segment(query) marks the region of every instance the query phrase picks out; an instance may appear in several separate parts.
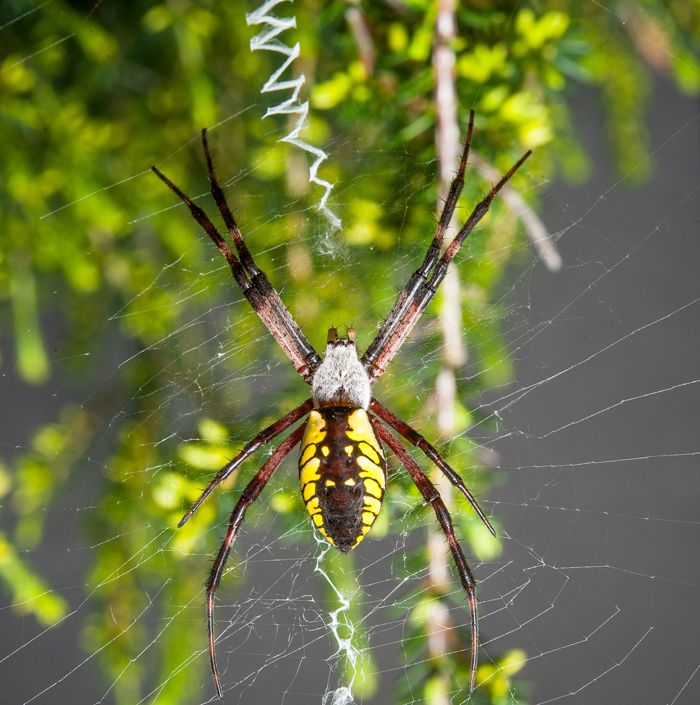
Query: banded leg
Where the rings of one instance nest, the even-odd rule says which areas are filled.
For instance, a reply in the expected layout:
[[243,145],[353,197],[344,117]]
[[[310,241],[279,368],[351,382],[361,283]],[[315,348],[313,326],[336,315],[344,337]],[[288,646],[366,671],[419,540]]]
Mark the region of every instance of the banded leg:
[[193,515],[216,487],[226,480],[235,469],[239,466],[262,445],[273,439],[295,422],[307,414],[313,407],[313,401],[309,399],[302,404],[266,428],[245,445],[243,449],[237,455],[218,471],[209,484],[196,501],[183,517],[178,524],[178,528],[182,527]]
[[215,593],[219,586],[230,551],[244,518],[247,509],[257,498],[275,471],[284,459],[300,441],[304,431],[304,425],[300,425],[276,449],[242,492],[229,520],[227,533],[221,546],[207,582],[206,595],[208,635],[210,666],[219,699],[224,698],[216,661],[215,648],[214,619],[214,599]]
[[177,186],[154,165],[151,169],[155,175],[173,191],[188,207],[192,216],[204,231],[206,232],[228,262],[234,278],[241,288],[244,294],[251,286],[244,269],[233,252],[204,211],[196,204]]
[[458,171],[452,182],[432,241],[420,266],[413,274],[400,293],[398,298],[378,334],[363,355],[362,361],[365,366],[371,365],[380,352],[383,345],[396,327],[405,313],[407,307],[416,294],[426,282],[431,271],[438,260],[445,234],[450,224],[458,200],[464,187],[464,176],[467,164],[474,124],[474,111],[471,109],[465,142]]
[[[372,381],[376,380],[386,369],[421,315],[434,296],[446,274],[448,266],[467,237],[488,211],[492,201],[504,185],[531,155],[531,151],[527,151],[504,175],[500,180],[476,206],[467,220],[439,258],[434,256],[432,270],[423,276],[419,276],[420,269],[414,275],[407,286],[401,293],[397,302],[377,335],[363,355],[362,362]],[[462,158],[466,164],[468,142]],[[444,220],[441,215],[440,224]],[[427,255],[426,262],[430,259]]]
[[[307,383],[311,382],[313,372],[320,363],[320,358],[291,315],[267,277],[260,270],[256,268],[228,207],[223,210],[220,202],[226,203],[213,171],[213,166],[210,170],[210,181],[213,194],[224,218],[231,233],[232,239],[243,261],[239,260],[207,215],[197,204],[154,165],[152,170],[187,206],[192,216],[214,243],[228,262],[235,280],[250,304],[297,370]],[[206,134],[202,133],[208,165],[211,161],[206,142]],[[228,221],[233,224],[233,231]]]
[[253,258],[244,241],[242,235],[230,209],[217,179],[208,143],[206,127],[201,131],[202,145],[206,160],[211,194],[223,219],[236,248],[242,265],[247,274],[251,278],[260,271],[255,264]]
[[313,369],[320,363],[320,359],[306,338],[267,276],[262,270],[258,268],[244,240],[217,179],[210,150],[208,145],[207,132],[206,128],[201,131],[203,149],[206,160],[211,193],[237,250],[240,261],[250,280],[252,286],[256,289],[271,302],[278,320],[284,324],[284,328],[288,336],[293,339]]
[[463,552],[456,538],[450,515],[438,491],[405,448],[392,434],[389,430],[376,419],[370,417],[377,434],[387,445],[397,457],[408,472],[411,478],[425,500],[433,509],[447,540],[462,586],[467,595],[469,606],[471,629],[471,649],[469,691],[473,692],[478,658],[478,619],[476,589],[475,581]]
[[448,479],[467,499],[481,520],[492,534],[496,537],[496,531],[472,494],[456,471],[447,464],[437,451],[423,436],[385,407],[377,399],[372,399],[369,408],[378,416],[412,444],[422,450],[425,455],[441,470]]

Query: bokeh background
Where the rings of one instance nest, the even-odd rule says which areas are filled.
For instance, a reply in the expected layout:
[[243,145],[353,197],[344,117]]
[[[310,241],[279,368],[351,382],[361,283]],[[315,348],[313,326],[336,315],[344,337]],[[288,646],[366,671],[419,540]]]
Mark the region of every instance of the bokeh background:
[[[262,116],[290,93],[260,91],[284,55],[250,49],[250,40],[266,26],[245,24],[253,2],[39,3],[4,2],[0,19],[0,181],[0,400],[0,703],[194,703],[215,701],[207,666],[202,586],[237,492],[257,469],[262,452],[182,531],[173,527],[208,476],[261,427],[304,399],[305,389],[238,292],[215,248],[147,168],[155,162],[213,213],[198,141],[198,128],[208,126],[221,180],[252,249],[318,349],[329,325],[355,325],[363,348],[428,244],[454,143],[440,129],[478,111],[474,144],[481,165],[471,171],[459,210],[462,218],[489,185],[489,164],[503,170],[527,147],[536,153],[464,248],[451,279],[377,388],[377,395],[439,445],[499,526],[499,540],[489,539],[460,498],[450,497],[457,530],[479,579],[482,644],[475,703],[696,703],[700,694],[697,429],[700,136],[699,5],[694,2],[490,2],[280,3],[272,12],[297,19],[277,40],[301,50],[285,77],[305,77],[300,99],[311,101],[306,139],[330,154],[319,174],[335,185],[329,204],[344,224],[335,232],[317,208],[322,190],[308,183],[308,154],[280,141],[294,125],[294,116]],[[303,513],[291,458],[249,514],[217,603],[218,650],[227,703],[467,703],[468,617],[432,517],[396,466],[381,521],[361,549],[345,558],[323,550]],[[457,114],[436,94],[438,86],[454,88]],[[338,637],[350,637],[351,650],[338,654]]]

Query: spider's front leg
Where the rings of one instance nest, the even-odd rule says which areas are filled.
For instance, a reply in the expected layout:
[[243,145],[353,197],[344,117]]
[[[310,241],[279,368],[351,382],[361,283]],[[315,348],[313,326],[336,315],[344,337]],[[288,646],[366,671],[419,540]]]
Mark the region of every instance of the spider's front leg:
[[315,369],[322,361],[284,304],[279,294],[261,269],[257,267],[245,243],[216,177],[205,130],[202,130],[202,138],[212,195],[223,218],[240,260],[219,232],[203,209],[156,167],[152,167],[153,172],[188,208],[192,216],[215,244],[230,266],[232,275],[247,300],[304,380],[310,384]]
[[406,284],[379,331],[363,355],[362,362],[372,381],[383,374],[437,291],[446,274],[449,265],[470,233],[486,214],[497,194],[531,155],[529,150],[509,169],[476,206],[462,227],[440,255],[445,232],[450,222],[458,199],[463,187],[473,127],[474,114],[471,110],[468,132],[457,175],[452,183],[433,239],[422,263]]

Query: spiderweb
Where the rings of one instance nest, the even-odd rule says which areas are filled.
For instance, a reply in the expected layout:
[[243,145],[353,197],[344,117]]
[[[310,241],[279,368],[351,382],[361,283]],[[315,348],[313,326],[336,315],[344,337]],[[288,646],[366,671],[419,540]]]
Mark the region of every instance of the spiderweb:
[[[555,234],[564,264],[558,276],[549,275],[529,250],[499,295],[509,355],[515,363],[515,381],[471,401],[476,410],[498,424],[495,435],[478,421],[469,434],[490,456],[502,481],[481,503],[500,521],[504,553],[483,565],[471,558],[479,584],[482,654],[521,648],[527,655],[520,692],[504,692],[502,702],[692,704],[700,699],[700,600],[698,442],[698,279],[700,182],[697,105],[659,81],[651,122],[655,179],[632,190],[613,173],[599,132],[594,98],[582,92],[575,111],[595,172],[585,185],[536,184],[544,201],[543,218]],[[267,523],[270,503],[281,499],[273,480],[240,536],[217,602],[218,651],[227,703],[391,703],[390,688],[412,665],[406,651],[412,636],[407,595],[425,582],[427,567],[410,558],[433,518],[405,508],[396,513],[400,527],[385,539],[364,542],[351,576],[333,572],[326,544],[311,541],[312,531],[305,514]],[[205,630],[202,588],[179,593],[165,576],[158,587],[142,586],[139,606],[119,602],[120,584],[131,583],[142,565],[165,563],[178,552],[176,531],[129,526],[98,541],[84,534],[85,517],[98,524],[105,507],[98,503],[111,438],[108,427],[82,456],[82,470],[44,510],[48,530],[42,543],[26,555],[69,606],[64,618],[46,628],[16,614],[19,601],[0,594],[0,701],[11,703],[109,703],[135,672],[148,673],[144,703],[168,702],[168,689],[191,664],[206,661],[205,640],[185,644],[187,656],[158,671],[153,652],[169,632],[191,640],[193,622]],[[213,374],[223,357],[237,354],[254,338],[266,335],[254,315],[238,305],[232,315],[212,307],[206,320],[189,322],[209,329],[225,320],[247,332],[239,344],[217,330],[190,351],[173,330],[158,343],[179,349],[191,363],[186,374],[161,381],[179,420],[177,428],[162,430],[160,443],[194,438],[197,391],[252,383],[260,395],[250,401],[245,422],[264,416],[264,405],[285,380],[283,366],[249,363],[235,376]],[[5,364],[0,379],[5,410],[1,443],[8,456],[25,448],[36,418],[47,419],[69,399],[88,406],[108,379],[130,369],[138,355],[116,333],[123,312],[117,307],[104,323],[105,337],[115,340],[98,378],[86,377],[78,388],[55,380],[48,398],[45,389],[27,390]],[[143,532],[143,544],[92,581],[85,576],[95,552],[129,532]],[[377,695],[366,699],[352,689],[354,675],[345,671],[343,654],[356,666],[371,651],[380,685]],[[131,633],[147,633],[146,645],[126,654],[120,669],[106,683],[97,666],[105,652],[129,641]],[[187,555],[187,570],[205,577],[222,533],[223,516],[206,530],[206,551]],[[116,632],[96,643],[84,630],[95,609],[113,612]],[[211,271],[173,294],[184,303],[201,288],[220,286],[221,263],[212,259]],[[132,400],[150,391],[136,383],[111,418],[115,426],[125,419],[146,425],[148,418],[130,418]],[[451,620],[465,626],[469,618],[456,585]],[[360,253],[331,260],[328,269],[362,267]],[[192,692],[191,702],[216,702],[207,679]],[[275,217],[263,210],[249,229],[256,245],[264,241],[255,235]],[[131,467],[148,482],[157,482],[167,467]],[[112,495],[115,505],[138,503],[143,497]],[[406,355],[409,372],[419,372],[426,362]],[[85,344],[85,356],[104,354],[96,340]],[[60,324],[49,323],[49,337],[60,340]],[[396,202],[408,207],[412,194],[404,192]],[[289,460],[277,474],[295,475]],[[314,239],[310,246],[327,250],[327,243]],[[209,416],[223,418],[220,410],[204,409]],[[361,144],[333,145],[361,151]],[[26,60],[42,47],[27,47]],[[460,383],[470,382],[469,365]]]

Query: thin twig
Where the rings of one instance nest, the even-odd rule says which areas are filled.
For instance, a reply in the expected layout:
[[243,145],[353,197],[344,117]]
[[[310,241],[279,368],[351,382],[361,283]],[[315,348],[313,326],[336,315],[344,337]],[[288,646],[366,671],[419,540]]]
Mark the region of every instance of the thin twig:
[[[440,194],[439,204],[444,201],[459,163],[460,139],[457,115],[457,101],[455,79],[455,56],[452,47],[456,34],[456,0],[438,0],[433,67],[435,73],[436,145],[439,166]],[[436,381],[437,421],[438,431],[441,437],[448,438],[455,434],[456,384],[455,370],[466,361],[466,350],[462,336],[459,276],[455,267],[451,265],[442,284],[442,302],[440,320],[443,338],[442,365]],[[454,641],[453,626],[447,607],[442,601],[436,601],[431,610],[427,627],[429,638],[428,646],[430,657],[439,663],[453,648],[450,642]],[[447,550],[442,533],[436,529],[429,534],[428,543],[430,560],[429,579],[431,587],[441,593],[450,582]],[[435,475],[436,485],[448,507],[451,503],[452,488],[444,478]],[[441,691],[444,702],[449,703],[449,676],[444,673]],[[450,229],[456,225],[453,218]]]
[[[554,240],[540,218],[519,193],[509,184],[505,184],[500,193],[501,200],[505,203],[514,215],[521,220],[531,241],[538,255],[548,269],[553,272],[560,271],[562,264],[562,259]],[[489,182],[496,182],[500,177],[500,173],[480,155],[473,152],[470,155],[470,161],[480,174]]]
[[358,48],[359,57],[367,77],[371,76],[374,68],[375,56],[374,42],[370,30],[363,12],[361,6],[353,6],[348,9],[345,14],[345,18],[350,28]]

